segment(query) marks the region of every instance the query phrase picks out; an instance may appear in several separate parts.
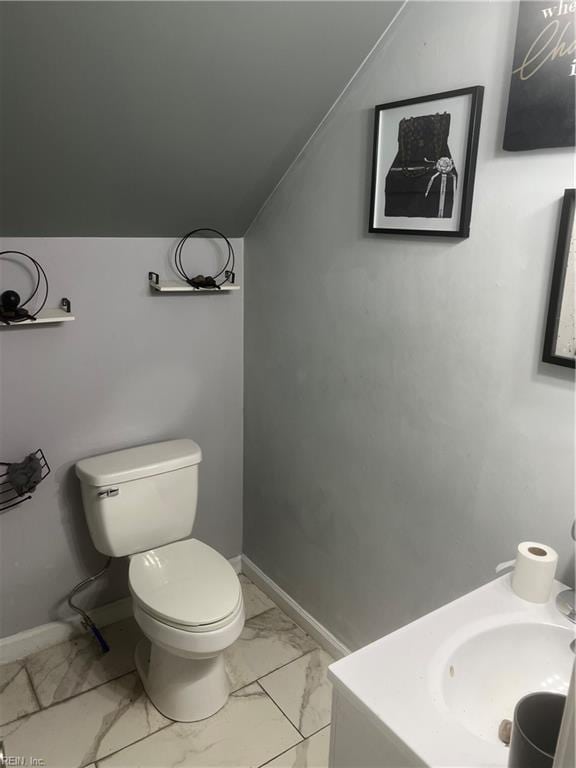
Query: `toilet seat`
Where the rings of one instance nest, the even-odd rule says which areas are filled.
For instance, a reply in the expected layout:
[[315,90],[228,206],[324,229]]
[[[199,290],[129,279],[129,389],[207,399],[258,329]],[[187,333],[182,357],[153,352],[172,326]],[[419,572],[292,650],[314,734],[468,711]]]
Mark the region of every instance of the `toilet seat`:
[[215,630],[230,623],[242,609],[242,595],[239,579],[229,562],[212,548],[195,539],[176,542],[132,556],[129,568],[129,583],[131,592],[140,609],[161,623],[190,632],[202,632]]
[[229,615],[218,621],[207,624],[199,625],[186,625],[160,617],[149,610],[133,595],[134,601],[140,612],[156,623],[170,629],[174,629],[188,634],[211,633],[221,629],[225,629],[236,621],[239,616],[244,614],[244,609],[243,600],[240,599],[234,611]]

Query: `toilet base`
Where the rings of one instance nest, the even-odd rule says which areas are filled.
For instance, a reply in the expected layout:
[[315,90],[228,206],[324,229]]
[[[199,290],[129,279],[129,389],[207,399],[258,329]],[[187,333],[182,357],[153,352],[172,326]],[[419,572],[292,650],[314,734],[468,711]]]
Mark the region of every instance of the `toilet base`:
[[193,722],[205,719],[213,715],[226,704],[229,694],[229,687],[222,652],[212,657],[195,659],[177,656],[152,643],[146,637],[138,643],[135,653],[136,667],[147,694],[154,705],[165,717],[176,721]]

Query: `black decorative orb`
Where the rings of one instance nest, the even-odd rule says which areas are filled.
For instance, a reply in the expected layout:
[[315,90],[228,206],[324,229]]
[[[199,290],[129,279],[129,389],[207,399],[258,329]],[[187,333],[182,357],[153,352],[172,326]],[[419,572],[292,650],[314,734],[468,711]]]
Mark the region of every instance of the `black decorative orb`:
[[0,307],[5,310],[13,311],[17,309],[20,303],[20,296],[16,291],[12,290],[7,290],[0,294]]

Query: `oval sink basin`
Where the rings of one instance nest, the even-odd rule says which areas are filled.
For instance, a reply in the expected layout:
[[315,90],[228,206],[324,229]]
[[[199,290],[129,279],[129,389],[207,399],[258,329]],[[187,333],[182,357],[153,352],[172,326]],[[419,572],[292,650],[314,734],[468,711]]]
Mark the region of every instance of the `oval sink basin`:
[[498,744],[498,728],[503,719],[513,720],[514,708],[519,699],[530,692],[545,691],[567,694],[574,655],[570,648],[575,633],[568,628],[552,624],[532,623],[518,623],[495,627],[472,636],[456,648],[448,659],[442,678],[442,691],[446,705],[452,714],[467,730],[486,741]]
[[[556,595],[566,587],[555,581],[549,601],[545,604],[531,603],[520,598],[513,592],[510,573],[492,581],[331,665],[328,673],[335,686],[337,711],[339,700],[351,702],[350,718],[363,718],[358,734],[359,759],[353,760],[351,729],[348,722],[340,737],[346,759],[335,764],[358,765],[427,766],[431,768],[457,768],[479,766],[486,768],[507,768],[510,750],[499,740],[498,730],[502,720],[511,720],[517,702],[528,693],[539,691],[566,693],[575,656],[570,647],[576,628],[556,607]],[[334,735],[338,742],[338,715],[336,711]],[[365,760],[367,748],[371,761]]]

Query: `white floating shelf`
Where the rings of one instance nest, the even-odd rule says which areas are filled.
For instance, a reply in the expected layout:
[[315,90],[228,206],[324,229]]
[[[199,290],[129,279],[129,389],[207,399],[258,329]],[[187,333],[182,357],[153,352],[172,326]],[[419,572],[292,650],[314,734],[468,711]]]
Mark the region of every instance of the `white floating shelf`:
[[186,293],[190,294],[209,293],[220,293],[240,290],[240,286],[235,284],[230,284],[226,283],[219,288],[196,288],[180,280],[160,280],[156,281],[150,278],[149,284],[152,289],[160,293]]
[[35,320],[26,320],[19,322],[12,322],[8,325],[0,322],[0,328],[30,327],[47,324],[58,324],[75,320],[74,315],[62,308],[57,308],[53,309],[44,309],[39,312]]

